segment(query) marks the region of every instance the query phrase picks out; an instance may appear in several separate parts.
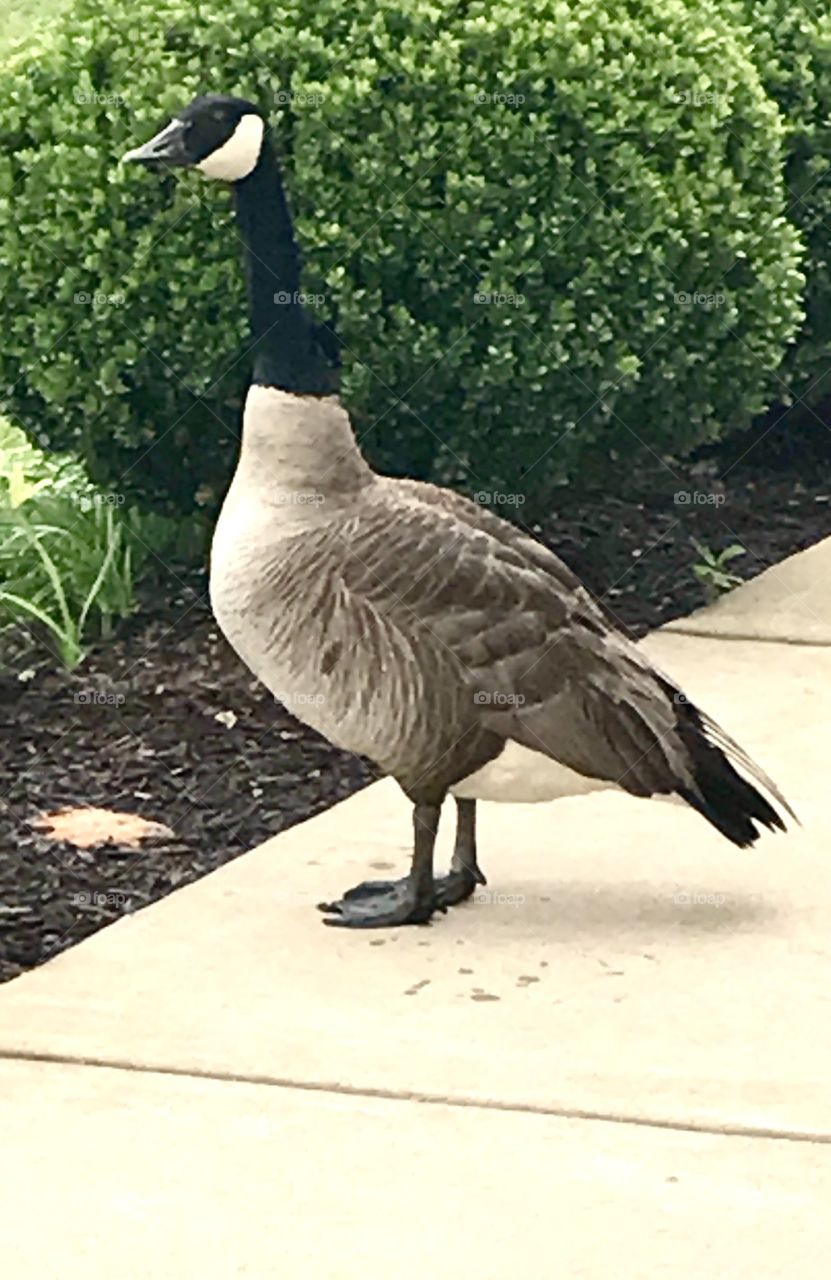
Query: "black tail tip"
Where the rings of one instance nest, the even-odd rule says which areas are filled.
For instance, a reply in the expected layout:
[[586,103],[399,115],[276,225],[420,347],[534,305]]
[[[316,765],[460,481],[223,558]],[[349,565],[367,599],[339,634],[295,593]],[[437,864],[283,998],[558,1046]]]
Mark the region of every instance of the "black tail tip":
[[686,788],[678,792],[682,798],[706,819],[723,835],[739,848],[751,848],[763,834],[765,830],[787,832],[787,827],[782,817],[758,791],[743,779],[736,775],[741,785],[739,789],[732,785],[710,786],[706,790],[696,791]]

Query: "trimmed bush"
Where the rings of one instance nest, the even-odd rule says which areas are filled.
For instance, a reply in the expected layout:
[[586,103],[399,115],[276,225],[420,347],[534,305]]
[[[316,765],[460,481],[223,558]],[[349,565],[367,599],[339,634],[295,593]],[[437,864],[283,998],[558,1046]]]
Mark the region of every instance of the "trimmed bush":
[[119,165],[118,157],[200,90],[236,92],[270,106],[304,251],[306,289],[343,340],[344,393],[369,456],[384,469],[460,482],[472,489],[522,489],[538,507],[552,500],[551,485],[692,447],[747,422],[777,391],[776,369],[800,318],[800,237],[783,216],[782,123],[728,17],[700,0],[619,0],[613,11],[576,0],[543,0],[524,14],[504,0],[480,0],[447,9],[426,0],[240,0],[191,6],[180,0],[80,0],[35,57],[29,46],[0,86],[0,286],[6,311],[0,378],[9,406],[54,447],[80,447],[98,481],[183,510],[217,497],[232,465],[239,406],[248,373],[243,292],[227,194],[194,175],[161,179]]
[[787,132],[786,178],[789,220],[800,230],[808,250],[806,266],[805,321],[779,372],[781,380],[778,398],[786,403],[795,398],[813,404],[831,394],[831,15],[816,5],[793,4],[793,0],[728,0],[728,13],[747,25],[745,34],[765,90],[778,103]]

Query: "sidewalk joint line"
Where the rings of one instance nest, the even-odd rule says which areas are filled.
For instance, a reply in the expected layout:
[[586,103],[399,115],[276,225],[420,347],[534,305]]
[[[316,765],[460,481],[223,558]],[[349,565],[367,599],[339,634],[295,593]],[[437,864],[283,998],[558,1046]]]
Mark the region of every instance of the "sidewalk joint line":
[[467,1098],[415,1090],[401,1090],[318,1081],[299,1080],[262,1074],[242,1074],[204,1069],[133,1063],[123,1060],[35,1051],[0,1049],[0,1061],[17,1061],[99,1068],[122,1071],[126,1074],[145,1074],[214,1081],[221,1083],[245,1084],[358,1097],[513,1113],[530,1114],[570,1120],[582,1120],[727,1137],[736,1137],[826,1145],[831,1145],[831,1133],[813,1133],[805,1130],[768,1128],[763,1126],[697,1121],[683,1121],[614,1113],[575,1107]]
[[650,636],[665,634],[690,636],[694,638],[730,642],[746,642],[775,645],[786,647],[831,648],[831,640],[812,640],[765,636],[749,633],[724,634],[717,632],[694,630],[670,622],[650,632]]

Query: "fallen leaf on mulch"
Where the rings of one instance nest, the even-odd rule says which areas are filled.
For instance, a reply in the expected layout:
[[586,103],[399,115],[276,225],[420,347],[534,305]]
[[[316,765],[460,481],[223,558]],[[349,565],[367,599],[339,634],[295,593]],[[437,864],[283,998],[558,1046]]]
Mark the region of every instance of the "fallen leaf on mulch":
[[165,824],[143,818],[134,814],[90,807],[59,810],[42,816],[33,824],[43,830],[48,837],[58,841],[66,841],[80,848],[87,849],[97,845],[114,844],[136,848],[147,838],[172,837],[173,833]]

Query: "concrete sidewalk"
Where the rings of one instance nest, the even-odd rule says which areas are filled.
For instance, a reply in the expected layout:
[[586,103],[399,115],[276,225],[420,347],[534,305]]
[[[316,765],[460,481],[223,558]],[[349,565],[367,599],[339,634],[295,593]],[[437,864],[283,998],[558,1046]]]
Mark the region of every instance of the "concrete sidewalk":
[[[262,1277],[469,1276],[503,1278],[826,1277],[831,1266],[831,982],[831,813],[824,776],[831,745],[831,552],[830,541],[779,566],[718,605],[719,640],[665,629],[643,643],[769,771],[798,811],[804,828],[737,851],[687,809],[602,794],[545,806],[481,806],[481,861],[490,881],[487,892],[426,928],[367,934],[324,929],[313,905],[373,872],[405,869],[409,810],[393,783],[381,783],[10,983],[0,991],[0,1058],[4,1241],[14,1240],[10,1277]],[[772,631],[779,642],[725,638]],[[764,615],[768,588],[776,624]]]

